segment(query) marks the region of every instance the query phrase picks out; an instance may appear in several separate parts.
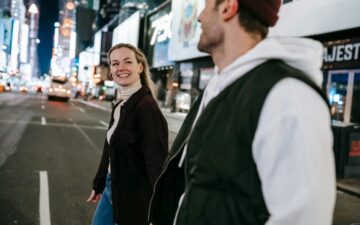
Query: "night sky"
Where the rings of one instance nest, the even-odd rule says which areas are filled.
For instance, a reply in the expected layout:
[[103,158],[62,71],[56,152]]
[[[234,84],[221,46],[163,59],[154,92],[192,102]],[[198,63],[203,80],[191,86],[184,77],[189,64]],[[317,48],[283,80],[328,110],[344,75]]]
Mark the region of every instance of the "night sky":
[[39,69],[41,74],[48,73],[49,70],[53,44],[54,24],[58,19],[58,11],[59,13],[58,4],[58,0],[40,0],[40,5],[39,10],[40,14],[39,23],[39,29],[38,38],[40,39],[40,43],[38,46],[39,65]]

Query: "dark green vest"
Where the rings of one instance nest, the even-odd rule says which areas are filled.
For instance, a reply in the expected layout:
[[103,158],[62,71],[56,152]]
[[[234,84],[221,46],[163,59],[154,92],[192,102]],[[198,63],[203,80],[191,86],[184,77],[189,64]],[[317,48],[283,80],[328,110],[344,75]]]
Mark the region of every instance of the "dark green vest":
[[[261,183],[252,154],[252,144],[262,107],[266,98],[272,87],[282,79],[291,77],[301,80],[310,86],[326,99],[319,88],[301,72],[292,68],[280,61],[272,60],[257,67],[243,76],[224,90],[216,97],[210,101],[198,120],[188,141],[187,156],[185,162],[185,175],[183,180],[177,166],[185,140],[189,132],[199,106],[199,100],[190,111],[172,147],[172,160],[167,161],[167,169],[158,181],[160,190],[156,188],[152,210],[154,221],[162,221],[164,209],[163,198],[177,198],[185,188],[185,197],[177,216],[177,225],[263,225],[268,220],[269,214],[264,201],[261,189]],[[175,213],[174,209],[168,210],[169,216]],[[185,181],[185,187],[176,187],[173,185],[183,185]],[[163,190],[162,197],[157,195]],[[173,179],[167,179],[170,173]],[[157,225],[164,225],[169,223],[158,223]]]

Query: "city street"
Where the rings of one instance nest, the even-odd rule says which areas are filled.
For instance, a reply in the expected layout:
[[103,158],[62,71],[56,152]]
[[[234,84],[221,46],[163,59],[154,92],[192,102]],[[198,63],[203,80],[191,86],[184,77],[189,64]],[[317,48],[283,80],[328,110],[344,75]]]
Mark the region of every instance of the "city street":
[[[31,97],[20,94],[0,94],[0,215],[0,225],[21,224],[36,225],[40,224],[40,214],[45,214],[45,222],[50,216],[51,224],[56,225],[63,225],[67,224],[78,225],[90,224],[94,206],[86,202],[91,190],[93,177],[96,171],[100,156],[106,127],[103,123],[108,121],[110,113],[78,103],[49,101],[45,97],[37,96]],[[49,203],[39,202],[40,196],[44,193],[40,193],[40,171],[46,171],[48,180],[48,193]],[[46,204],[49,204],[49,216],[47,214]]]
[[[50,221],[52,225],[83,225],[90,224],[95,205],[87,203],[86,200],[91,190],[91,183],[99,162],[103,143],[110,115],[110,103],[96,105],[96,102],[72,100],[68,102],[48,101],[45,96],[8,93],[0,93],[0,100],[0,225],[7,225],[19,224],[24,225],[39,225],[41,221]],[[337,200],[333,225],[349,225],[360,222],[360,198],[340,191],[337,194]],[[164,111],[169,127],[170,146],[184,118],[184,114],[176,114]]]

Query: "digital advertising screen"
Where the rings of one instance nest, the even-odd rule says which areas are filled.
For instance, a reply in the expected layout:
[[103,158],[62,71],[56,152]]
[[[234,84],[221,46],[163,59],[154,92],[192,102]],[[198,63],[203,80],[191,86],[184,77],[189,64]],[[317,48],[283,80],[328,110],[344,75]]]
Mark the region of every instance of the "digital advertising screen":
[[360,15],[359,11],[360,7],[360,0],[318,0],[314,1],[310,0],[288,0],[283,2],[284,4],[280,7],[279,19],[275,27],[270,29],[269,36],[306,36],[319,34],[342,30],[354,28],[360,26]]
[[171,28],[171,23],[173,17],[171,11],[171,4],[168,4],[155,13],[151,14],[148,19],[148,24],[147,42],[148,40],[147,47],[147,51],[148,57],[151,67],[155,68],[165,66],[173,65],[175,63],[169,59],[168,53],[169,51],[169,43],[172,37]]
[[174,61],[178,61],[195,58],[206,56],[207,54],[197,50],[197,45],[200,38],[201,31],[200,24],[197,20],[198,17],[204,7],[205,1],[201,0],[177,0],[172,2],[172,7],[171,5],[173,16],[172,25],[171,29],[172,33],[172,37],[170,40],[169,52],[169,56],[170,60]]

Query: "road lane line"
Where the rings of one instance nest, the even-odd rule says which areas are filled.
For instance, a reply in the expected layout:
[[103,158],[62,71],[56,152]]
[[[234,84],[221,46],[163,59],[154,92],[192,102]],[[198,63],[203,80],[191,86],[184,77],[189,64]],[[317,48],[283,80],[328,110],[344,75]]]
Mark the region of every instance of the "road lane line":
[[40,179],[40,187],[39,206],[39,211],[40,221],[40,225],[51,225],[50,215],[49,202],[49,195],[48,182],[48,178],[47,171],[39,171]]
[[[0,125],[3,124],[15,124],[15,125],[19,124],[24,125],[22,124],[29,125],[40,125],[42,126],[41,122],[37,121],[38,122],[23,120],[10,120],[12,121],[6,120],[1,120],[0,118]],[[75,128],[77,127],[73,124],[70,124],[46,122],[47,127],[48,126],[61,127]],[[84,129],[92,129],[103,130],[107,130],[107,127],[102,126],[86,125],[76,125]]]
[[77,108],[83,113],[85,113],[85,110],[83,108],[79,107]]
[[102,120],[99,122],[106,127],[110,126],[108,125],[110,124],[108,124]]
[[79,100],[79,102],[80,102],[87,105],[97,108],[101,109],[105,111],[111,112],[111,108],[105,107],[89,102],[90,101]]
[[99,153],[101,153],[101,151],[91,139],[85,132],[76,122],[71,119],[69,120],[72,121],[75,128],[77,128],[79,131],[84,137],[93,148]]
[[46,125],[46,119],[43,115],[41,119],[41,124],[44,125]]
[[44,111],[45,107],[43,104],[41,107]]

